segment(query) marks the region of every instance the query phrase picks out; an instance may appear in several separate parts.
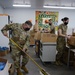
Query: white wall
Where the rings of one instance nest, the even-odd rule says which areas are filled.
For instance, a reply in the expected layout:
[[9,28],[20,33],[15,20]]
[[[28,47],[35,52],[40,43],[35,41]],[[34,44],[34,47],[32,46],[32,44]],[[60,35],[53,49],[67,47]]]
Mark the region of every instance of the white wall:
[[74,23],[75,19],[75,10],[70,10],[62,9],[64,10],[59,9],[58,11],[58,9],[54,10],[50,9],[52,10],[48,9],[4,9],[4,13],[6,13],[10,15],[12,21],[15,22],[21,23],[26,21],[27,20],[32,19],[33,24],[35,24],[35,12],[36,10],[41,11],[39,10],[44,11],[52,11],[59,12],[58,25],[63,21],[60,20],[64,17],[69,17],[70,21],[69,19],[69,27],[75,27],[75,21]]
[[5,47],[9,47],[8,43],[9,45],[9,39],[4,36],[3,35],[1,31],[1,29],[6,25],[4,24],[8,24],[8,16],[0,16],[0,46]]
[[62,22],[61,19],[62,18],[66,16],[67,17],[69,17],[69,22],[68,27],[70,28],[74,28],[75,26],[75,21],[74,23],[75,19],[75,15],[73,14],[75,14],[75,10],[60,10],[59,13],[59,19],[58,24],[60,24]]
[[33,23],[35,23],[35,11],[32,9],[6,9],[5,8],[4,13],[6,13],[10,15],[10,20],[16,23],[22,23],[26,21],[27,20],[32,20]]
[[0,14],[3,14],[3,9],[0,5]]

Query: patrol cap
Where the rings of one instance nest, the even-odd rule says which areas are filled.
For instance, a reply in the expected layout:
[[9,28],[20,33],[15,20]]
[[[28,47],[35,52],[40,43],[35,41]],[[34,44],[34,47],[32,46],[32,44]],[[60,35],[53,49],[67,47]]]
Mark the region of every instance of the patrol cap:
[[69,19],[68,17],[65,17],[61,19],[61,21],[65,21]]
[[27,24],[30,26],[32,26],[32,25],[31,21],[28,20],[24,23]]

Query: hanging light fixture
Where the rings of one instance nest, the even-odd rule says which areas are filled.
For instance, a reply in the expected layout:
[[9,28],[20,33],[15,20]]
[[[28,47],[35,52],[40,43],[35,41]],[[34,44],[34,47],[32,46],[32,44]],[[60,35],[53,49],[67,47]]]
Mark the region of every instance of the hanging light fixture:
[[45,5],[42,7],[46,8],[50,8],[61,9],[75,9],[75,7],[71,7],[63,6],[55,6]]
[[14,7],[31,7],[31,5],[25,4],[13,4]]
[[28,3],[26,3],[26,0],[21,0],[20,2],[15,0],[13,0],[17,2],[14,2],[13,6],[16,7],[30,7],[32,6]]

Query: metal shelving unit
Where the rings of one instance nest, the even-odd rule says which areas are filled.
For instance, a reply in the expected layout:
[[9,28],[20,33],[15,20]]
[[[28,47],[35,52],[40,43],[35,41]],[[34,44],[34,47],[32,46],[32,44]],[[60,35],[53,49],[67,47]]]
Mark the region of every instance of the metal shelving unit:
[[56,43],[50,43],[46,42],[48,43],[42,43],[41,41],[40,52],[40,58],[42,62],[54,62],[56,58]]

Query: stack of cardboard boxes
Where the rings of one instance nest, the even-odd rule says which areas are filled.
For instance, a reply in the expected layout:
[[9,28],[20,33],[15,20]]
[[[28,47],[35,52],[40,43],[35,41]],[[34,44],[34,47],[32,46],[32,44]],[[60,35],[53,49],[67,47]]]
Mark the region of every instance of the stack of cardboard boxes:
[[[72,49],[73,49],[73,51],[71,50],[70,53],[70,62],[71,60],[70,65],[74,65],[75,68],[75,60],[74,62],[75,58],[75,33],[72,33],[72,37],[71,35],[70,39],[67,40],[67,43],[70,49]],[[66,55],[67,56],[69,55],[67,54],[69,52],[67,51]],[[66,58],[65,62],[67,62],[67,58],[68,59],[66,56]]]

